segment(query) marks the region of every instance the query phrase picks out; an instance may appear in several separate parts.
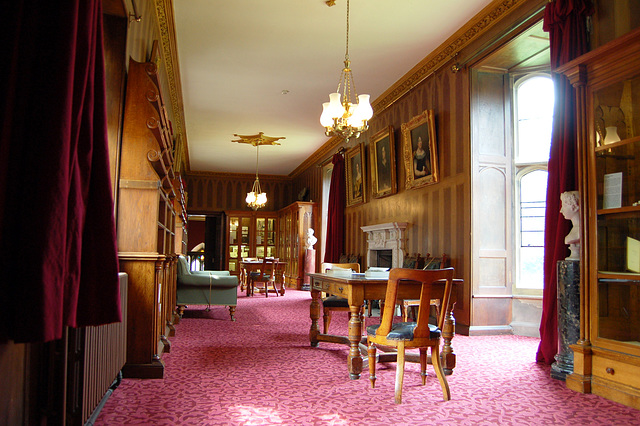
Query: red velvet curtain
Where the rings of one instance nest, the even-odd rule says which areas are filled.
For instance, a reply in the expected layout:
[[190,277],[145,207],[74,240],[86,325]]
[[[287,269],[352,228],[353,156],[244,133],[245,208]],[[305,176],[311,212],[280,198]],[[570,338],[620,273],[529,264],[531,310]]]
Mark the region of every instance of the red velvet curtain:
[[3,309],[3,319],[0,323],[0,340],[12,339],[17,342],[50,341],[61,337],[64,326],[98,325],[122,320],[119,302],[118,262],[108,154],[101,0],[72,0],[57,2],[17,0],[5,3],[0,21],[2,46],[0,53],[0,138],[0,219],[1,275],[0,297]]
[[328,208],[327,231],[324,262],[338,263],[341,255],[344,253],[344,213],[346,205],[345,161],[342,154],[335,154],[332,159],[333,169],[331,178]]
[[[555,100],[551,147],[548,168],[545,231],[543,309],[540,327],[541,340],[536,357],[537,361],[552,364],[558,349],[557,308],[557,261],[565,258],[569,254],[564,239],[570,229],[571,223],[560,214],[561,203],[560,194],[566,191],[577,189],[576,126],[575,90],[563,75],[552,73],[555,90]],[[593,7],[590,0],[555,0],[546,6],[544,20],[544,30],[550,33],[551,70],[589,51],[586,27],[586,18],[593,13]]]

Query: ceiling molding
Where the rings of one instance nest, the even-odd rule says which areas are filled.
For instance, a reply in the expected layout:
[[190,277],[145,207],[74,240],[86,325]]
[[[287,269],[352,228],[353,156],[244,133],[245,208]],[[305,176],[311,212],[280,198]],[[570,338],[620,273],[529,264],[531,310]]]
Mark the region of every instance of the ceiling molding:
[[173,0],[154,0],[160,35],[165,66],[169,89],[170,98],[173,114],[172,124],[174,137],[182,140],[182,145],[184,152],[184,160],[186,164],[186,170],[190,170],[187,133],[184,124],[184,106],[182,94],[182,90],[175,30],[175,24],[173,10]]
[[373,102],[374,114],[383,111],[455,57],[462,49],[478,39],[489,29],[511,12],[514,8],[527,0],[496,0],[486,7],[417,65]]

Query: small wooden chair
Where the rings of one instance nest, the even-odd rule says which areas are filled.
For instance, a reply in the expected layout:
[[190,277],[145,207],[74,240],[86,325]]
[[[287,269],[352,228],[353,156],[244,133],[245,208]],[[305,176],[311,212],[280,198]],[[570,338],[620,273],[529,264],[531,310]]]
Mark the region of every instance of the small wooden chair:
[[[337,296],[329,296],[322,299],[323,305],[323,329],[324,334],[328,334],[328,331],[331,320],[331,315],[332,311],[350,311],[348,300],[345,298]],[[339,268],[350,269],[357,273],[361,272],[359,263],[330,263],[324,262],[321,270],[325,273],[329,270],[335,267]]]
[[250,274],[250,294],[252,297],[256,288],[256,283],[261,283],[264,285],[260,288],[264,288],[265,297],[268,297],[269,291],[269,285],[271,284],[277,296],[281,296],[276,286],[276,273],[279,262],[279,258],[265,258],[261,269],[259,273]]
[[285,277],[286,263],[280,262],[276,262],[274,270],[274,280],[273,284],[275,289],[279,283],[280,288],[279,292],[276,288],[276,292],[283,296],[285,295]]
[[[381,323],[367,327],[367,336],[368,356],[371,387],[375,388],[376,374],[376,345],[397,348],[397,360],[395,390],[395,403],[399,405],[402,401],[402,389],[404,373],[405,355],[405,348],[419,348],[422,381],[422,385],[426,383],[427,348],[431,348],[431,361],[441,386],[445,402],[450,400],[450,389],[440,359],[440,347],[441,333],[450,299],[453,279],[454,268],[423,270],[416,270],[400,268],[391,269],[387,285],[384,310],[382,316]],[[393,323],[394,313],[399,287],[406,285],[421,285],[420,300],[416,322],[407,322]],[[445,289],[438,319],[437,326],[429,324],[430,303],[432,298],[432,283],[441,280],[445,280]]]
[[[418,262],[414,267],[408,266],[402,266],[406,268],[417,269],[443,269],[450,266],[449,259],[445,253],[440,257],[431,257],[428,252],[426,258],[421,258],[418,253]],[[415,319],[415,311],[420,301],[416,300],[406,299],[407,300],[402,300],[400,304],[401,314],[403,321],[408,321],[410,311],[413,315]],[[440,307],[440,300],[432,300],[431,305],[435,307],[436,317],[439,315]]]
[[[249,292],[248,286],[249,282],[249,275],[246,268],[243,266],[241,266],[240,271],[239,277],[239,281],[241,286],[241,291],[245,291],[246,288],[247,290],[247,296]],[[245,257],[247,258],[242,258],[242,261],[258,261],[258,258],[251,258]]]

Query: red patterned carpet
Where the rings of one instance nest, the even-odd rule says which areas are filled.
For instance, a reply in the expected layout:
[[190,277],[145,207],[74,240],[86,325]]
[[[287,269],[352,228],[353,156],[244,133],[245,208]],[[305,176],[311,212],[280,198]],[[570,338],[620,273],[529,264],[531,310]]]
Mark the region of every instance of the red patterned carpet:
[[[371,390],[366,367],[360,380],[350,380],[346,368],[347,346],[322,342],[318,348],[310,348],[308,339],[310,294],[306,292],[290,290],[285,297],[239,297],[235,323],[231,322],[226,308],[215,307],[208,313],[200,306],[187,310],[172,339],[172,351],[162,357],[166,365],[165,378],[160,380],[125,379],[107,402],[95,424],[100,425],[453,425],[640,425],[640,411],[615,403],[594,395],[584,395],[566,389],[564,383],[549,377],[549,367],[534,363],[538,339],[515,336],[454,337],[453,345],[459,363],[449,378],[452,400],[445,403],[435,374],[430,367],[426,386],[420,386],[419,368],[418,364],[406,364],[402,405],[394,404],[395,364],[379,365],[375,390]],[[334,313],[332,333],[346,334],[347,313]]]

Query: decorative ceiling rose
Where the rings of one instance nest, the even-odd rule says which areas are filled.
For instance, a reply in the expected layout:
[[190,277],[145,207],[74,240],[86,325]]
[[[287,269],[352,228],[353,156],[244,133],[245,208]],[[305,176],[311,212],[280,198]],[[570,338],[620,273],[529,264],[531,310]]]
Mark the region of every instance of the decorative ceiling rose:
[[[360,134],[368,129],[368,120],[373,116],[373,111],[369,100],[370,96],[366,94],[358,96],[356,91],[349,59],[349,0],[347,0],[346,50],[345,54],[344,67],[341,73],[336,92],[329,94],[330,102],[323,103],[323,110],[320,120],[321,124],[325,127],[325,134],[328,136],[338,136],[343,138],[348,142],[350,138],[358,138]],[[359,103],[353,103],[357,97]],[[328,3],[329,7],[333,5]]]
[[258,171],[259,145],[281,145],[277,141],[286,138],[284,137],[275,137],[265,136],[263,132],[260,132],[255,135],[242,135],[234,134],[234,136],[240,138],[236,140],[232,140],[232,142],[250,144],[256,147],[256,177],[251,192],[248,192],[245,200],[248,206],[254,210],[254,211],[265,206],[267,202],[267,198],[266,193],[262,191],[259,180]]

